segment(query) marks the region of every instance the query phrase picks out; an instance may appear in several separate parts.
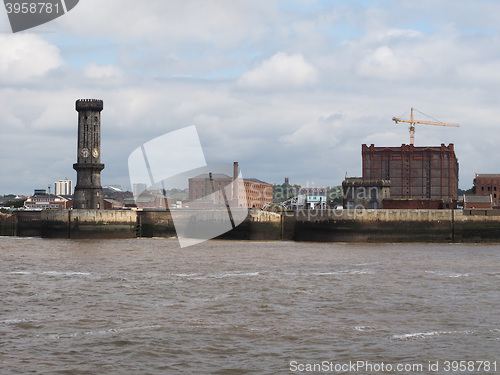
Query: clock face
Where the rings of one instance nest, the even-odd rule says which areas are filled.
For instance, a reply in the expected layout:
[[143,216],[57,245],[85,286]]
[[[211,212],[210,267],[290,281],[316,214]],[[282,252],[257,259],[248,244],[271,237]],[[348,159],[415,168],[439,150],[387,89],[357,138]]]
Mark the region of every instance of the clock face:
[[92,152],[93,157],[96,158],[99,156],[99,150],[95,148],[94,148]]
[[81,155],[83,158],[87,158],[89,155],[90,154],[88,149],[87,148],[83,148],[81,151]]

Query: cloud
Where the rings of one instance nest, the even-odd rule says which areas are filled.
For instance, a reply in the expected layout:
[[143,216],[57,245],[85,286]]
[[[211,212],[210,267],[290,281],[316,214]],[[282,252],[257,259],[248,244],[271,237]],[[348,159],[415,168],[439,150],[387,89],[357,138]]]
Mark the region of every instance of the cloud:
[[314,84],[318,78],[318,73],[315,67],[308,63],[301,54],[288,55],[283,52],[278,52],[269,59],[262,62],[259,66],[252,70],[246,72],[242,74],[238,81],[238,85],[245,88],[268,89],[275,89],[298,88]]
[[93,79],[113,79],[122,77],[122,72],[120,68],[111,64],[107,65],[99,65],[94,62],[89,62],[84,68],[84,72],[87,77]]
[[[223,0],[174,0],[170,1],[158,0],[148,0],[147,4],[133,0],[107,0],[105,5],[99,0],[88,0],[80,2],[77,8],[56,20],[62,27],[82,35],[105,37],[122,40],[131,38],[156,41],[161,40],[159,44],[180,45],[187,39],[194,39],[208,43],[212,45],[230,47],[242,39],[251,39],[260,38],[263,32],[265,21],[276,15],[272,2],[267,0],[255,0],[251,2],[242,2]],[[265,15],[261,12],[263,5],[266,9]],[[80,22],[83,18],[87,22]]]
[[6,34],[0,34],[0,81],[6,83],[16,83],[29,82],[35,79],[42,77],[52,70],[62,66],[64,63],[59,53],[59,49],[55,46],[45,41],[44,39],[37,35],[26,33],[17,33],[12,35]]
[[409,80],[414,78],[422,72],[423,66],[417,59],[406,56],[396,55],[389,46],[381,46],[363,60],[360,65],[358,71],[360,75],[371,77],[392,80]]
[[338,114],[334,114],[326,117],[321,117],[311,122],[309,122],[301,126],[295,132],[280,137],[280,141],[290,146],[301,146],[311,148],[315,148],[321,146],[332,147],[338,144],[342,126],[342,116]]
[[127,160],[129,153],[143,143],[168,132],[193,124],[197,125],[207,160],[220,162],[239,161],[245,175],[280,183],[285,175],[296,184],[314,180],[318,184],[333,185],[341,183],[346,170],[358,175],[361,168],[361,143],[398,146],[409,139],[407,126],[396,126],[390,119],[414,107],[443,121],[461,123],[461,128],[428,127],[417,130],[416,145],[454,143],[460,162],[460,187],[470,187],[474,172],[499,172],[495,159],[481,151],[500,142],[496,129],[498,70],[500,66],[500,40],[495,16],[500,4],[482,0],[469,4],[464,0],[436,2],[432,0],[372,2],[323,2],[308,0],[238,2],[229,0],[148,0],[147,4],[131,0],[86,0],[66,15],[37,28],[36,33],[0,34],[0,133],[7,141],[0,149],[2,177],[0,192],[31,192],[34,187],[45,186],[63,177],[76,177],[72,167],[76,153],[77,114],[74,109],[75,100],[81,98],[104,99],[102,138],[103,184],[128,184]]

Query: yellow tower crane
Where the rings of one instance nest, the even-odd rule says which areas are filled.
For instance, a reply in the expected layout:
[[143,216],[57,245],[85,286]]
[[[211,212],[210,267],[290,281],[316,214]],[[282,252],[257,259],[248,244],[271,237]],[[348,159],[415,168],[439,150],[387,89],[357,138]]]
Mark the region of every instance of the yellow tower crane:
[[411,108],[411,116],[410,120],[406,120],[394,117],[391,119],[397,124],[398,122],[402,122],[409,123],[410,125],[409,129],[410,135],[410,144],[414,146],[415,130],[415,124],[436,125],[441,126],[445,126],[458,127],[461,125],[453,123],[448,123],[437,121],[415,120],[413,114],[414,108]]

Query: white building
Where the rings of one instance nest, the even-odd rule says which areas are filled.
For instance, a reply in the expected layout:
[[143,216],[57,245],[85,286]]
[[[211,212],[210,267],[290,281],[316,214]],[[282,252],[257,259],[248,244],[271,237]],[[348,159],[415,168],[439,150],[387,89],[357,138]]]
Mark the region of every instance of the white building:
[[66,179],[64,180],[60,180],[56,182],[55,183],[55,195],[59,195],[68,196],[73,195],[73,182],[70,180]]

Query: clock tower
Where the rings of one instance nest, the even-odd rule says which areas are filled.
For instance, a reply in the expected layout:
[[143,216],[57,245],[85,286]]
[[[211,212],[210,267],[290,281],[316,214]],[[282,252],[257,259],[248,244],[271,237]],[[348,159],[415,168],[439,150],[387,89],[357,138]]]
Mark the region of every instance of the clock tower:
[[76,101],[76,111],[78,111],[78,135],[77,162],[73,166],[77,173],[77,182],[75,187],[73,209],[104,209],[103,195],[100,178],[100,172],[104,169],[104,165],[100,161],[100,144],[101,112],[103,109],[103,101],[94,99],[81,99]]

